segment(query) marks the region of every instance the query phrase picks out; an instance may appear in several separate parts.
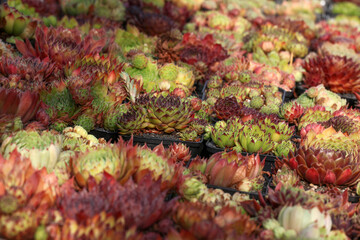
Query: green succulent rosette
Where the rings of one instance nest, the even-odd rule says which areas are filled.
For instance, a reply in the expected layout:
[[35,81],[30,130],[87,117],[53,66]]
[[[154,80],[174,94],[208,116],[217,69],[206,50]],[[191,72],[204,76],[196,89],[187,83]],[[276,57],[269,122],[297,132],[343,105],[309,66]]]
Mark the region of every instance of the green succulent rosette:
[[283,141],[276,144],[272,152],[276,155],[274,156],[283,157],[288,157],[289,153],[291,152],[295,152],[296,148],[293,142],[289,140],[287,141]]
[[270,152],[274,147],[274,143],[271,139],[271,135],[267,133],[257,125],[244,125],[240,130],[237,140],[236,145],[241,146],[241,147],[245,152],[250,153],[262,153],[264,154]]
[[271,140],[278,142],[289,140],[295,133],[295,126],[291,127],[285,122],[284,121],[276,123],[272,122],[271,119],[267,118],[264,121],[265,129],[266,127],[266,132],[270,134],[271,136]]
[[75,177],[77,181],[80,186],[85,186],[88,178],[92,175],[99,182],[102,178],[104,170],[111,175],[115,175],[119,170],[120,166],[119,156],[119,148],[109,145],[106,146],[102,146],[96,149],[89,150],[83,153],[78,156],[72,160],[72,166]]
[[155,128],[166,133],[171,133],[177,130],[182,130],[186,128],[192,120],[191,115],[192,117],[193,111],[191,105],[186,101],[176,96],[167,96],[159,95],[161,96],[151,98],[148,108],[149,128]]
[[144,128],[148,125],[147,120],[146,122],[147,117],[144,113],[144,111],[137,109],[138,110],[132,109],[131,109],[126,112],[121,114],[117,121],[117,125],[118,131],[121,135],[125,135],[134,133],[135,131],[140,130]]
[[39,169],[46,167],[48,172],[52,172],[54,168],[58,161],[62,147],[62,143],[63,139],[61,135],[55,133],[50,131],[44,131],[40,133],[36,131],[28,131],[22,130],[6,138],[3,142],[0,149],[1,154],[6,158],[8,158],[10,153],[15,149],[24,157],[30,158],[33,167]]
[[220,121],[216,123],[214,127],[211,128],[211,138],[215,145],[216,145],[221,148],[230,148],[235,147],[236,143],[236,139],[238,136],[239,130],[243,125],[242,121],[239,118],[233,117],[226,122],[224,121]]
[[[24,15],[14,8],[10,7],[6,4],[2,4],[0,7],[0,19],[3,23],[3,25],[2,29],[8,34],[15,37],[19,37],[23,39],[29,38],[33,36],[34,33],[37,26],[37,21],[33,20],[32,19],[32,18]],[[9,38],[7,41],[9,41],[15,43],[14,40]]]

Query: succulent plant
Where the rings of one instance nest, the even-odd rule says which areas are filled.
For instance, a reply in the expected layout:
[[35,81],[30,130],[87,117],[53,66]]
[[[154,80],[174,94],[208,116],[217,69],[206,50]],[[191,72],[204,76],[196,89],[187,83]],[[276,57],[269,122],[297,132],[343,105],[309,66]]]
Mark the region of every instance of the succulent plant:
[[128,111],[128,105],[126,104],[121,104],[117,106],[114,106],[108,110],[108,113],[104,116],[104,120],[103,125],[104,123],[104,129],[114,132],[118,130],[117,124],[118,122],[118,118]]
[[296,102],[304,108],[314,107],[315,105],[315,99],[311,98],[306,94],[303,94],[299,96],[296,100]]
[[22,129],[23,129],[23,124],[20,118],[18,117],[12,117],[8,115],[0,115],[0,143],[2,143],[3,138],[2,140],[3,135],[5,138],[8,134],[17,132],[18,131]]
[[10,153],[15,149],[17,149],[21,155],[30,159],[33,167],[36,169],[40,169],[46,167],[47,171],[51,173],[58,160],[62,146],[62,137],[54,132],[46,131],[39,133],[35,131],[27,131],[23,130],[7,137],[3,142],[1,146],[1,152],[5,158],[8,158]]
[[282,121],[276,122],[278,121],[273,121],[269,118],[265,118],[264,120],[259,121],[259,123],[266,127],[266,132],[267,132],[271,134],[271,139],[276,142],[279,142],[285,140],[285,141],[290,139],[295,133],[295,128],[294,126],[290,127],[286,122]]
[[280,110],[278,105],[270,104],[272,105],[264,105],[260,108],[260,112],[266,114],[271,115],[269,114],[274,114],[278,115]]
[[10,7],[9,7],[6,3],[1,5],[0,10],[0,17],[3,22],[3,27],[2,27],[7,34],[11,36],[19,37],[23,39],[29,38],[33,36],[34,33],[37,26],[38,22],[29,17],[22,14],[14,8]]
[[331,118],[327,121],[320,123],[326,128],[332,126],[337,132],[340,131],[343,133],[349,134],[349,135],[353,133],[359,132],[359,127],[358,123],[345,115],[345,116],[340,115]]
[[[159,182],[151,181],[151,178],[145,179],[137,185],[131,179],[122,186],[111,176],[105,174],[101,181],[98,183],[91,177],[87,183],[88,188],[77,192],[72,188],[72,180],[62,186],[62,190],[57,202],[57,208],[59,209],[60,221],[54,221],[45,228],[52,238],[65,236],[69,239],[78,239],[79,237],[90,238],[94,237],[99,238],[105,238],[112,239],[118,237],[126,239],[141,239],[141,235],[137,235],[135,229],[144,230],[159,221],[166,218],[167,215],[171,213],[171,208],[174,207],[174,201],[167,202],[163,201],[167,192],[161,191]],[[152,214],[157,211],[156,215]],[[134,206],[133,210],[130,206]]]
[[156,62],[153,61],[145,56],[144,54],[138,53],[133,56],[133,62],[135,62],[132,67],[128,67],[124,69],[126,73],[128,73],[130,77],[135,78],[142,78],[142,80],[144,88],[147,92],[152,92],[150,91],[155,90],[156,84],[157,83],[159,79],[158,72],[158,68]]
[[209,14],[207,23],[210,28],[212,28],[222,30],[229,30],[232,26],[233,23],[230,17],[219,12],[213,11],[215,12],[213,12]]
[[186,145],[182,143],[173,143],[168,147],[166,151],[169,153],[170,159],[171,159],[175,162],[182,162],[184,166],[190,160],[191,156],[190,148]]
[[188,200],[195,199],[197,199],[204,194],[207,190],[207,189],[206,185],[194,177],[187,177],[181,185],[180,184],[179,191],[182,197]]
[[357,156],[358,152],[358,148],[359,134],[355,133],[348,135],[348,136],[341,132],[342,131],[337,132],[333,127],[325,128],[321,125],[319,126],[311,126],[310,130],[306,129],[306,135],[303,131],[301,134],[303,138],[300,144],[306,147],[312,147],[317,148],[330,149],[336,151],[343,151],[349,154]]
[[118,143],[113,145],[108,144],[106,145],[100,145],[92,149],[85,152],[80,153],[76,158],[71,159],[71,163],[73,173],[75,177],[76,181],[79,186],[85,186],[87,181],[91,175],[93,177],[99,182],[102,179],[104,171],[113,176],[121,182],[126,182],[135,172],[138,169],[140,162],[139,158],[137,154],[137,148],[132,146],[132,143],[125,144],[122,140]]
[[228,122],[221,121],[217,122],[214,127],[211,128],[211,138],[212,140],[218,147],[223,148],[231,148],[235,146],[235,142],[238,135],[238,130],[242,127],[243,123],[240,118],[234,117],[233,117],[226,121]]
[[0,71],[3,76],[0,81],[0,85],[7,88],[17,88],[24,91],[31,90],[38,91],[44,89],[48,83],[53,81],[55,76],[58,74],[58,71],[54,69],[54,64],[49,62],[43,61],[38,60],[40,59],[33,59],[18,57],[9,57],[3,56],[0,66]]
[[18,238],[26,239],[32,237],[36,229],[42,222],[46,222],[45,214],[48,209],[53,206],[58,192],[57,180],[54,174],[47,174],[45,169],[39,170],[33,169],[30,159],[23,157],[15,150],[8,154],[8,159],[6,159],[0,154],[0,170],[1,174],[0,181],[1,188],[3,189],[0,195],[0,232],[1,236],[11,239]]
[[193,113],[191,106],[189,103],[175,96],[165,96],[167,97],[161,96],[156,97],[152,97],[149,104],[148,111],[149,123],[148,128],[155,128],[158,130],[168,133],[174,132],[176,130],[181,130],[186,128],[192,120],[191,116]]
[[49,115],[50,119],[58,119],[62,120],[66,122],[71,120],[75,113],[77,107],[71,95],[64,82],[60,82],[47,91],[42,91],[40,95],[41,99],[47,106],[45,110],[48,115]]
[[294,100],[286,103],[282,105],[280,112],[280,116],[290,123],[297,125],[304,111],[304,108]]
[[178,68],[175,64],[171,63],[167,63],[169,64],[166,64],[159,69],[159,75],[161,79],[165,79],[170,81],[174,81],[178,76],[179,72]]
[[296,147],[292,141],[288,140],[286,141],[282,141],[276,144],[274,148],[273,153],[276,155],[274,156],[283,157],[287,157],[291,151],[295,153]]
[[85,110],[84,112],[73,121],[74,125],[77,125],[82,127],[88,132],[94,129],[97,124],[97,120],[95,115],[93,111],[89,110]]
[[346,105],[346,100],[341,98],[341,97],[333,92],[326,90],[323,84],[317,85],[319,86],[309,88],[306,92],[299,96],[299,98],[302,97],[304,101],[306,99],[305,95],[310,98],[314,99],[314,103],[317,105],[324,106],[326,110],[333,112],[340,109],[342,107]]
[[182,202],[184,203],[180,203],[175,214],[174,213],[173,217],[176,223],[180,225],[183,229],[189,230],[196,222],[199,222],[205,220],[212,220],[215,216],[215,212],[213,208],[199,202]]
[[98,35],[100,34],[100,30],[91,30],[87,36],[83,39],[79,30],[77,29],[66,29],[62,27],[54,28],[50,27],[50,29],[44,26],[36,28],[35,33],[35,46],[34,48],[28,39],[25,42],[17,40],[16,45],[19,52],[25,57],[29,57],[40,58],[41,60],[48,59],[56,63],[57,66],[61,69],[69,63],[74,61],[78,56],[83,57],[86,55],[99,53],[105,45],[105,39],[98,39]]
[[216,66],[214,66],[216,71],[217,76],[221,77],[224,80],[228,82],[236,81],[245,82],[249,82],[252,78],[252,73],[246,70],[249,68],[249,62],[246,58],[242,57],[234,56],[235,57],[230,56],[230,57],[222,61]]
[[199,141],[200,138],[199,137],[198,133],[195,129],[189,128],[190,129],[181,130],[183,131],[178,132],[178,136],[181,141],[190,141],[192,142]]
[[353,60],[346,57],[342,57],[330,55],[323,56],[318,56],[309,60],[305,62],[303,66],[306,71],[304,74],[304,82],[308,87],[316,86],[323,83],[325,87],[330,90],[337,93],[358,93],[358,84],[360,77],[360,66],[355,62]]
[[[246,98],[247,94],[247,89],[244,87],[240,85],[234,85],[230,84],[222,87],[220,91],[220,98],[230,97],[234,97],[239,101],[237,102],[241,102]],[[211,96],[210,91],[213,89],[210,89],[208,95]]]
[[[287,187],[295,187],[299,183],[299,179],[300,179],[297,173],[290,168],[290,167],[285,164],[282,164],[282,167],[277,169],[276,173],[274,174],[273,175],[273,183],[276,187],[277,190],[284,186]],[[283,155],[286,157],[287,157],[287,155]],[[275,166],[277,163],[276,161]]]
[[125,8],[123,3],[118,1],[112,0],[113,1],[103,0],[96,0],[94,4],[94,13],[96,16],[103,17],[107,18],[114,21],[123,21],[125,18]]
[[172,159],[169,158],[165,149],[161,143],[160,145],[151,150],[146,146],[139,148],[137,152],[140,159],[140,165],[137,171],[136,175],[136,179],[141,179],[149,172],[151,173],[151,177],[155,180],[161,179],[162,189],[169,189],[173,187],[178,183],[179,179],[182,169],[180,165],[174,163]]
[[126,30],[122,29],[117,29],[115,35],[115,41],[119,46],[121,48],[122,52],[124,55],[131,51],[132,50],[140,50],[144,52],[150,52],[154,48],[156,44],[154,39],[145,34],[140,32],[136,27],[131,25],[127,25]]
[[80,74],[79,76],[69,76],[66,80],[65,82],[68,89],[75,103],[81,105],[85,105],[93,100],[93,96],[91,94],[91,87],[93,84],[93,78],[88,75],[84,74]]
[[104,139],[97,139],[94,135],[88,134],[86,130],[80,126],[75,126],[73,127],[69,127],[65,128],[62,132],[63,136],[63,144],[62,146],[63,150],[69,151],[77,151],[84,152],[89,149],[94,148],[101,144],[104,144]]
[[300,129],[307,126],[309,124],[319,122],[323,122],[328,120],[332,117],[331,112],[327,111],[326,111],[324,107],[316,106],[318,107],[308,108],[300,118],[298,128]]
[[39,108],[40,104],[39,99],[39,94],[28,91],[22,92],[18,90],[12,89],[0,88],[0,107],[1,105],[0,115],[7,115],[11,117],[20,117],[22,122],[25,123],[34,118]]
[[260,96],[253,96],[255,97],[251,98],[250,103],[250,107],[257,109],[260,109],[264,104],[265,103],[263,98]]
[[[206,66],[210,66],[214,63],[226,59],[228,56],[226,51],[220,44],[216,44],[211,34],[206,35],[204,38],[200,39],[193,33],[184,34],[182,43],[183,47],[180,52],[180,59],[185,62],[193,65],[197,63],[203,62]],[[196,54],[193,53],[196,51]]]
[[200,9],[201,6],[204,1],[204,0],[189,1],[187,0],[178,0],[174,1],[174,4],[179,7],[186,7],[186,9],[187,9],[192,12],[192,11],[196,11]]
[[125,135],[130,134],[136,131],[138,131],[146,127],[147,123],[145,122],[146,118],[142,113],[138,111],[133,109],[129,109],[128,111],[121,114],[118,116],[116,124],[120,134]]
[[[279,215],[278,220],[272,219],[267,220],[264,224],[264,227],[267,229],[272,230],[276,239],[289,239],[298,237],[301,238],[315,238],[324,237],[330,233],[332,224],[330,215],[323,212],[317,207],[314,207],[310,209],[306,209],[299,205],[294,206],[286,206],[282,208]],[[291,216],[296,215],[301,217],[296,220]]]
[[218,118],[222,120],[226,120],[232,117],[233,116],[238,116],[241,108],[241,106],[237,101],[235,97],[225,97],[225,98],[217,100],[214,107],[214,111],[217,117]]
[[252,122],[252,120],[246,122],[239,132],[238,139],[236,142],[236,144],[239,148],[248,153],[256,153],[258,152],[263,153],[267,153],[273,150],[274,146],[274,143],[271,137],[271,134],[266,132],[266,129],[261,129],[261,125],[255,124],[253,125],[249,122]]
[[261,171],[264,166],[265,162],[260,160],[260,156],[258,155],[243,156],[235,151],[229,152],[221,152],[213,154],[208,160],[205,171],[209,183],[215,185],[225,187],[230,187],[234,186],[237,190],[248,191],[255,188],[256,189],[257,182],[261,176]]
[[360,171],[358,163],[359,161],[358,156],[344,152],[346,151],[335,151],[330,149],[326,149],[309,147],[310,148],[301,147],[298,151],[296,156],[290,152],[288,160],[288,164],[291,168],[295,169],[300,176],[311,183],[320,185],[325,184],[339,186],[348,186],[355,185],[359,180]]

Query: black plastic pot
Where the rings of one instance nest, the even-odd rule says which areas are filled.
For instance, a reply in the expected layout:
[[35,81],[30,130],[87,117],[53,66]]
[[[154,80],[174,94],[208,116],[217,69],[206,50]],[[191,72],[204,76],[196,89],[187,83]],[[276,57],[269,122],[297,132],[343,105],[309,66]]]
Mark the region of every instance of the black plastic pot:
[[[346,99],[346,100],[349,105],[349,107],[354,107],[357,103],[357,99],[354,94],[350,93],[343,94],[337,93],[340,97]],[[304,87],[302,82],[297,82],[296,85],[296,90],[295,90],[297,95],[301,95],[303,93],[308,89]]]
[[195,93],[197,97],[203,100],[204,100],[204,95],[207,84],[208,81],[204,82],[206,83],[196,83],[195,86]]
[[360,200],[360,196],[349,196],[348,199],[349,202],[354,203],[358,203]]
[[[202,139],[198,142],[194,142],[177,140],[171,140],[166,138],[162,138],[160,134],[156,139],[155,137],[145,136],[140,136],[134,135],[133,138],[133,143],[136,144],[142,145],[146,144],[148,147],[152,149],[158,145],[162,143],[165,148],[169,147],[171,144],[176,143],[182,143],[186,145],[190,149],[192,158],[198,156],[196,155],[201,155],[203,148],[203,137],[200,138]],[[130,140],[131,136],[129,135],[120,135],[123,139],[127,141]]]
[[89,134],[91,134],[95,136],[97,138],[104,138],[106,141],[117,142],[119,135],[117,132],[114,132],[108,131],[102,128],[97,128],[95,129],[90,131]]
[[[260,160],[266,159],[265,160],[265,164],[263,170],[263,171],[270,172],[275,164],[276,159],[278,158],[280,158],[273,155],[259,154],[260,156]],[[217,147],[211,140],[208,140],[206,143],[206,150],[209,154],[210,156],[215,153],[225,151],[225,149]],[[244,152],[240,153],[245,156],[250,154],[251,153]]]
[[206,90],[208,82],[207,80],[203,86],[201,94],[201,99],[204,101],[206,98]]
[[[232,188],[224,187],[208,184],[207,185],[208,188],[219,189],[223,190],[226,193],[228,193],[232,195],[236,193],[239,193],[249,195],[250,198],[253,199],[259,200],[259,196],[258,192],[250,192],[240,191]],[[261,193],[263,197],[267,196],[268,192],[269,183],[271,182],[271,177],[268,176],[264,174],[264,178],[265,180],[262,188]]]
[[294,99],[294,91],[287,91],[281,88],[278,89],[283,92],[283,96],[282,101],[284,103],[289,101],[293,99]]

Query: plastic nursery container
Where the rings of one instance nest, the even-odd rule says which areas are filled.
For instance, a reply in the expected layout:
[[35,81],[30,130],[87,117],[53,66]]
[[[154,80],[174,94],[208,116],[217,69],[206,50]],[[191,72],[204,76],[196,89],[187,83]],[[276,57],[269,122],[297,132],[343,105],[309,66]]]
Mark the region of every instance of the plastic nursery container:
[[194,95],[199,98],[203,100],[204,92],[206,88],[207,84],[207,80],[205,83],[198,83],[198,82],[194,84],[195,89],[193,95]]
[[[356,106],[358,100],[357,99],[354,94],[350,93],[347,93],[343,94],[337,93],[341,98],[346,99],[347,103],[348,103],[349,107],[355,107],[355,104]],[[304,83],[300,82],[297,82],[296,85],[296,93],[297,95],[301,95],[303,93],[307,90],[302,84]]]
[[206,98],[206,90],[208,82],[207,80],[203,86],[201,94],[201,99],[204,101]]
[[[198,156],[196,155],[201,155],[203,148],[203,137],[200,138],[202,139],[198,142],[183,141],[174,139],[165,138],[160,135],[155,137],[145,135],[143,136],[134,135],[133,138],[133,143],[136,144],[143,145],[146,143],[147,146],[152,149],[158,145],[162,143],[165,148],[169,147],[172,143],[182,143],[186,145],[190,149],[192,158]],[[127,141],[130,140],[131,136],[129,135],[120,135],[123,139]]]
[[282,104],[283,103],[287,102],[295,98],[294,95],[294,93],[295,89],[294,89],[291,91],[287,91],[279,87],[279,89],[282,93],[283,92]]
[[[253,199],[259,200],[259,196],[258,192],[250,192],[240,191],[233,188],[223,187],[218,186],[209,184],[207,184],[207,186],[208,188],[219,189],[223,190],[226,193],[228,193],[232,195],[236,193],[239,193],[249,195],[250,198]],[[265,180],[262,189],[260,193],[261,193],[263,197],[267,196],[268,192],[269,183],[270,183],[272,178],[265,174],[264,173],[264,178]]]
[[89,134],[91,134],[95,136],[97,138],[103,138],[107,141],[116,142],[118,140],[119,134],[117,132],[113,132],[106,130],[102,128],[97,128],[95,129],[90,131]]
[[348,199],[349,202],[354,203],[358,203],[360,200],[360,196],[349,196]]
[[[275,162],[277,158],[281,159],[280,158],[273,155],[259,154],[260,156],[260,160],[266,159],[265,160],[265,164],[263,170],[263,171],[270,172],[275,165]],[[206,150],[209,154],[210,156],[215,153],[224,151],[225,149],[217,147],[211,140],[208,140],[206,143]],[[250,154],[251,153],[244,152],[240,153],[245,156]]]

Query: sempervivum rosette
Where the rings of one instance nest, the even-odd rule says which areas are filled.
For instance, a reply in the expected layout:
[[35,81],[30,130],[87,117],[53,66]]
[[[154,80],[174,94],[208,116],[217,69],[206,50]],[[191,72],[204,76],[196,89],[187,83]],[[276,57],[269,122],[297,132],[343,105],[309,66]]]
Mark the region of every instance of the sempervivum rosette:
[[8,159],[3,158],[0,154],[0,186],[1,190],[0,195],[0,236],[9,239],[29,239],[33,238],[36,228],[41,224],[46,222],[45,216],[46,211],[54,204],[58,189],[57,180],[54,174],[47,174],[45,169],[39,170],[33,169],[31,161],[27,158],[23,158],[15,149],[9,155]]
[[121,140],[116,144],[99,145],[96,149],[92,149],[82,153],[80,153],[75,157],[70,159],[70,164],[77,184],[82,187],[86,185],[86,183],[90,176],[94,177],[96,181],[100,182],[103,176],[104,171],[118,179],[121,182],[126,182],[139,167],[140,160],[138,155],[136,146],[132,146],[132,142],[126,144]]
[[301,147],[298,151],[296,156],[290,153],[288,162],[286,161],[291,168],[295,169],[302,179],[306,180],[311,183],[319,185],[349,186],[353,186],[360,181],[360,158],[358,155],[346,153],[345,151],[336,151],[329,149],[317,148],[309,147],[311,148]]
[[325,128],[319,124],[315,124],[308,126],[311,128],[305,130],[301,133],[302,135],[301,146],[305,146],[307,148],[313,147],[314,148],[320,148],[332,150],[337,151],[344,151],[349,154],[357,155],[359,151],[359,145],[360,137],[359,133],[355,133],[348,135],[345,134],[340,131],[337,132],[333,127]]
[[208,160],[206,166],[204,173],[208,179],[208,183],[219,186],[226,187],[234,187],[239,190],[246,191],[259,189],[259,184],[258,182],[262,177],[261,173],[265,163],[263,160],[261,163],[259,155],[254,155],[244,156],[239,153],[235,151],[229,152],[221,152],[213,154]]
[[40,90],[46,86],[47,84],[55,79],[54,76],[59,72],[55,70],[55,66],[53,63],[46,61],[42,61],[38,59],[25,58],[21,57],[8,57],[4,56],[1,58],[0,69],[1,77],[0,82],[0,86],[8,88],[17,88],[23,90]]
[[319,122],[323,122],[329,120],[332,116],[331,112],[325,110],[325,107],[321,106],[314,106],[316,107],[309,108],[305,110],[304,114],[300,117],[298,128],[301,129],[305,127],[309,124]]
[[210,135],[212,140],[218,147],[223,148],[231,148],[235,146],[235,142],[238,135],[239,130],[243,125],[243,123],[241,119],[236,117],[231,117],[227,122],[223,121],[218,121],[211,129]]
[[20,117],[24,124],[33,118],[34,118],[39,108],[40,104],[39,98],[40,100],[39,94],[28,91],[22,92],[18,90],[14,89],[6,89],[0,87],[0,115],[5,114],[3,115],[8,115],[14,117]]
[[11,7],[10,8],[6,2],[5,4],[1,4],[0,9],[1,14],[0,15],[0,19],[2,23],[2,28],[8,35],[25,39],[32,37],[37,26],[38,22],[34,19],[19,12],[16,8]]
[[174,162],[174,159],[169,152],[165,150],[164,146],[161,144],[157,146],[152,150],[145,146],[141,148],[138,148],[137,153],[140,159],[140,164],[135,175],[137,181],[141,180],[146,174],[150,173],[150,175],[155,181],[161,179],[161,185],[162,189],[168,189],[173,187],[177,185],[181,177],[183,169],[181,166],[183,164],[178,164]]
[[43,59],[49,59],[54,62],[61,70],[68,62],[73,61],[79,56],[85,56],[86,54],[99,53],[105,45],[105,39],[97,39],[99,34],[99,30],[92,29],[87,36],[83,39],[80,31],[76,28],[72,29],[68,29],[61,27],[56,28],[43,26],[35,29],[35,47],[33,47],[29,40],[25,42],[17,40],[16,43],[17,48],[24,57],[31,57]]
[[143,114],[143,112],[133,109],[129,109],[128,111],[120,115],[117,120],[117,126],[121,135],[124,135],[133,133],[146,127],[149,124],[145,121],[147,120],[147,116]]
[[[77,192],[73,187],[73,180],[70,180],[62,186],[56,205],[58,211],[55,211],[55,217],[52,222],[47,224],[42,232],[52,239],[130,239],[139,240],[144,238],[145,232],[150,231],[149,235],[160,237],[156,230],[148,229],[154,224],[163,220],[167,221],[168,217],[175,205],[175,200],[167,202],[165,200],[166,191],[160,190],[160,183],[152,181],[149,177],[136,184],[131,179],[122,185],[117,182],[115,178],[105,173],[99,184],[92,176],[85,185],[89,186]],[[137,231],[145,231],[141,234]]]
[[233,116],[237,116],[240,114],[241,106],[237,101],[238,100],[234,97],[224,97],[226,98],[221,98],[216,101],[214,107],[214,111],[216,115],[217,118],[224,120],[226,120],[232,117]]
[[147,126],[150,128],[155,128],[160,131],[164,131],[166,133],[171,133],[177,130],[182,130],[186,128],[192,120],[193,111],[190,103],[183,100],[179,97],[175,96],[167,96],[159,95],[161,96],[151,98],[148,108],[149,125]]
[[297,125],[299,120],[302,115],[304,111],[304,108],[299,104],[295,101],[289,101],[291,102],[284,103],[281,108],[280,111],[280,116],[290,123]]
[[341,93],[359,93],[360,85],[360,65],[351,59],[344,57],[335,56],[327,54],[323,56],[318,56],[309,60],[305,62],[303,66],[306,71],[304,74],[305,77],[304,82],[307,87],[316,86],[323,83],[325,87],[334,92]]
[[264,129],[259,125],[255,123],[251,125],[252,120],[248,121],[247,121],[245,125],[241,128],[236,142],[237,150],[242,150],[249,153],[254,153],[259,152],[264,154],[269,152],[273,150],[274,146],[274,142],[271,138],[271,134],[266,132],[266,129]]
[[207,205],[200,202],[182,202],[184,203],[180,203],[173,217],[174,221],[178,224],[184,229],[189,230],[192,226],[198,222],[206,220],[212,220],[215,216],[215,212],[213,207]]
[[265,119],[259,122],[262,124],[263,128],[266,128],[266,131],[271,134],[271,139],[276,142],[285,141],[290,139],[295,133],[295,128],[294,126],[290,127],[287,122],[281,121],[274,121],[269,118],[265,118]]
[[4,157],[8,157],[13,150],[16,149],[19,151],[22,156],[30,158],[33,168],[40,169],[45,166],[48,172],[52,172],[57,162],[58,162],[62,146],[62,136],[56,133],[49,131],[44,131],[40,133],[36,131],[28,131],[22,130],[6,138],[3,142],[1,146],[0,151],[4,156]]
[[341,131],[343,133],[349,134],[353,133],[358,132],[360,131],[360,126],[358,121],[355,121],[345,115],[346,116],[342,116],[340,115],[331,118],[327,121],[319,123],[326,128],[327,128],[331,126],[337,131]]

